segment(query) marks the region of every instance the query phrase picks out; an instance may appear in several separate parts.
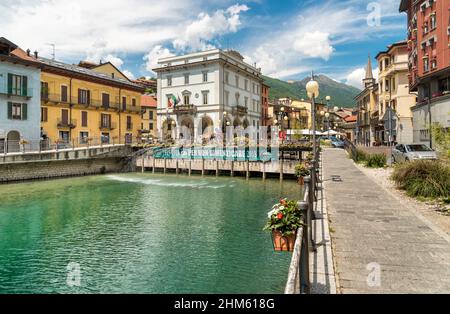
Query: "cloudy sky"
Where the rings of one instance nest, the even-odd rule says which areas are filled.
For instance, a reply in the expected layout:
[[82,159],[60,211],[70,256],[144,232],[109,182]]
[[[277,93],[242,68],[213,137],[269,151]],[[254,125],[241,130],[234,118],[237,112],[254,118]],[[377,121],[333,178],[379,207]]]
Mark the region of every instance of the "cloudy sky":
[[216,47],[224,49],[230,48],[239,50],[251,64],[256,62],[266,75],[287,80],[303,79],[311,70],[359,87],[368,55],[374,56],[387,45],[406,38],[406,16],[398,12],[399,0],[380,0],[376,1],[354,0],[282,0],[259,0],[247,1],[225,0],[80,0],[76,1],[56,0],[0,0],[0,35],[9,39],[25,49],[38,50],[41,56],[51,57],[53,43],[56,47],[56,59],[74,64],[81,60],[100,61],[110,61],[131,77],[151,76],[158,58]]

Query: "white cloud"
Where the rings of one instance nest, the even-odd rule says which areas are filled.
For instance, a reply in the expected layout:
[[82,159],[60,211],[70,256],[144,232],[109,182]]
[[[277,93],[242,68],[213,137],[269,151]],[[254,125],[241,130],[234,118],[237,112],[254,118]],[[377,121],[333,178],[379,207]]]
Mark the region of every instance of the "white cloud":
[[102,61],[110,62],[116,67],[119,69],[121,68],[124,62],[121,58],[114,56],[110,54],[109,54],[101,60],[104,60]]
[[305,34],[296,40],[293,45],[293,48],[297,51],[308,57],[317,58],[321,58],[328,61],[335,49],[330,44],[329,34],[318,31],[310,32]]
[[131,71],[127,70],[123,70],[122,73],[131,80],[134,80],[135,78],[135,76]]
[[185,31],[181,37],[174,40],[173,45],[176,49],[185,50],[183,49],[196,50],[202,50],[211,48],[211,40],[219,36],[229,33],[233,33],[237,32],[238,28],[241,24],[240,17],[240,13],[250,10],[246,5],[234,5],[225,10],[216,10],[213,15],[203,12],[198,15],[198,18],[187,26]]
[[[363,87],[363,80],[365,77],[366,73],[366,69],[365,67],[361,67],[352,71],[346,76],[345,81],[346,84],[353,86],[357,88],[362,89]],[[375,79],[378,79],[378,75],[379,71],[377,67],[376,69],[373,70],[373,75]]]
[[146,70],[154,74],[153,69],[157,67],[158,65],[157,63],[159,59],[174,56],[174,52],[173,54],[169,49],[165,48],[160,45],[157,45],[147,54],[143,58],[146,63]]

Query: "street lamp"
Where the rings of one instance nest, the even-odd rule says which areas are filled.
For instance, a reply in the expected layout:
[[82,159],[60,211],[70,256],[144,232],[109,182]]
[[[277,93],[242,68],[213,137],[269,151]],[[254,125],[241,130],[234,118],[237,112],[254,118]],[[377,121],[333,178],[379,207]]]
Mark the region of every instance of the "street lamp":
[[[311,73],[311,80],[307,83],[306,88],[308,97],[311,99],[312,122],[313,134],[313,156],[314,160],[313,162],[314,168],[313,166],[313,170],[314,172],[317,166],[317,155],[316,128],[316,109],[315,100],[319,95],[319,86],[318,82],[314,80],[314,75],[315,74]],[[311,175],[312,185],[315,189],[316,183],[316,175],[317,174],[313,173]],[[312,191],[313,194],[316,191]]]

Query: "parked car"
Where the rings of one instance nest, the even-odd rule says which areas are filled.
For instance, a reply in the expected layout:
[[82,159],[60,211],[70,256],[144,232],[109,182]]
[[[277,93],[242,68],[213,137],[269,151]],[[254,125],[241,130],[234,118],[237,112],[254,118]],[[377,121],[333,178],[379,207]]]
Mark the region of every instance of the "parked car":
[[392,153],[392,158],[393,162],[406,162],[416,160],[437,160],[438,158],[436,151],[433,150],[427,146],[422,144],[410,144],[408,145],[400,144],[395,146]]
[[335,138],[334,140],[333,138],[331,143],[333,148],[343,148],[341,149],[345,148],[345,144],[342,140]]

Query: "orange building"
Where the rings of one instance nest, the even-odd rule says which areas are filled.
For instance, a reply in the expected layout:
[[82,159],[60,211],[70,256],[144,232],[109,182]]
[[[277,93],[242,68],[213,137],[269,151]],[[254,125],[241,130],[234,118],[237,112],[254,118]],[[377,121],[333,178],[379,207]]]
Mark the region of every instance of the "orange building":
[[157,138],[158,134],[157,125],[157,100],[156,95],[152,94],[141,95],[141,105],[142,109],[140,133],[144,140],[149,135],[154,138]]

